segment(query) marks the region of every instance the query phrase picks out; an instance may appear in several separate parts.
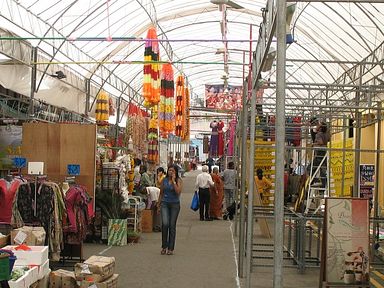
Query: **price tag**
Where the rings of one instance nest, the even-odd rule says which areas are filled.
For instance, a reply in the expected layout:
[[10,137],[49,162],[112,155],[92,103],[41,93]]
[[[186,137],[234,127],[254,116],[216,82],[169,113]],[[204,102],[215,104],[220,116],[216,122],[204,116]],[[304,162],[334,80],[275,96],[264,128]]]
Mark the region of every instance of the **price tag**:
[[92,274],[89,269],[89,266],[86,264],[82,264],[81,268],[82,270],[81,269],[81,274]]
[[27,237],[27,234],[22,231],[19,231],[15,237],[14,240],[15,243],[20,244],[24,243]]

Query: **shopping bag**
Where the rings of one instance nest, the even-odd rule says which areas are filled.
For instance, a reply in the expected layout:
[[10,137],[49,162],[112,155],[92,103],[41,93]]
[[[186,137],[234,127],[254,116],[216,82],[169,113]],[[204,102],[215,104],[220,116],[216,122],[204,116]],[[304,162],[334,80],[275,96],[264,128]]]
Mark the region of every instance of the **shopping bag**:
[[197,211],[199,208],[199,197],[197,192],[196,190],[192,199],[191,206],[190,208],[194,211]]
[[108,245],[117,246],[122,246],[127,245],[127,219],[109,219],[108,232]]

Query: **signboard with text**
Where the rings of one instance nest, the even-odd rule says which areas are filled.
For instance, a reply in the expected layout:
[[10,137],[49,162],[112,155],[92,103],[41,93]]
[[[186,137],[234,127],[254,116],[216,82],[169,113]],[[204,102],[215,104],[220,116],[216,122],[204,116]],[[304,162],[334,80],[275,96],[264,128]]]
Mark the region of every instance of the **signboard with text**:
[[359,197],[372,200],[373,198],[375,185],[375,165],[371,164],[360,164],[360,167],[359,172],[360,170],[359,179]]

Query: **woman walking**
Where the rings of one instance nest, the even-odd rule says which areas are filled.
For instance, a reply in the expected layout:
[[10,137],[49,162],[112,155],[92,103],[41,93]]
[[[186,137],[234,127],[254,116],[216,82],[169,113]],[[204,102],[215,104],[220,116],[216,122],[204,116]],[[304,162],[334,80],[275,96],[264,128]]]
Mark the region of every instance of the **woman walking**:
[[158,204],[158,211],[161,211],[162,223],[162,246],[161,255],[173,255],[175,245],[176,231],[176,224],[178,216],[180,209],[180,196],[182,189],[182,181],[178,174],[178,167],[175,165],[170,165],[168,169],[166,177],[162,181],[160,189],[160,194]]
[[223,182],[219,174],[219,169],[215,166],[211,175],[212,179],[215,184],[213,184],[215,185],[210,187],[210,215],[211,219],[215,220],[219,220],[222,215],[222,208],[224,192],[223,191],[223,186],[224,188]]

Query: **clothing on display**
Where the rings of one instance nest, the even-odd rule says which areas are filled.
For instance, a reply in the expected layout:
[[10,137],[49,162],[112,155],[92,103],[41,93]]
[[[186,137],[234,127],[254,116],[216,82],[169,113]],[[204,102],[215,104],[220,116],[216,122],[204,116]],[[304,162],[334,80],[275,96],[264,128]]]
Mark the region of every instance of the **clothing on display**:
[[218,122],[215,120],[210,123],[210,128],[212,129],[211,133],[210,144],[209,143],[210,151],[210,155],[213,156],[217,156],[218,154]]
[[237,123],[236,119],[234,119],[229,122],[229,135],[227,152],[227,156],[233,156],[234,154],[234,145],[236,134],[236,127]]
[[56,183],[46,181],[41,183],[39,182],[21,183],[14,197],[13,206],[12,224],[18,227],[22,227],[25,224],[42,226],[47,234],[46,242],[45,244],[49,246],[49,250],[54,260],[59,260],[60,256],[61,248],[63,244],[63,232],[62,219],[65,218],[66,212],[66,208],[64,204],[62,191]]
[[220,120],[218,123],[217,128],[218,126],[218,147],[217,152],[218,150],[217,156],[221,156],[224,155],[224,133],[223,135],[224,122]]
[[0,222],[11,223],[12,215],[12,205],[14,197],[21,183],[21,181],[17,179],[12,179],[9,183],[8,181],[4,179],[0,179]]

